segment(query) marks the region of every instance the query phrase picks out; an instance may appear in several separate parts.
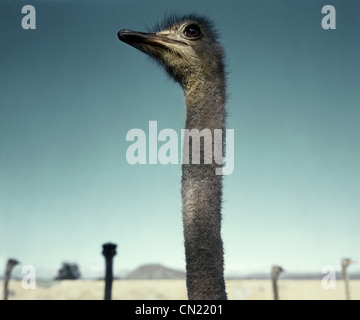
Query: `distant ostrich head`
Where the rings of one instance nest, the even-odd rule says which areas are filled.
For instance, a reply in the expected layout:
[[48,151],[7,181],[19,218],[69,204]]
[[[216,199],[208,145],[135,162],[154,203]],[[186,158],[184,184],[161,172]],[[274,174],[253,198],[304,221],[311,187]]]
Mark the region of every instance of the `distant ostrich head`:
[[20,262],[15,259],[9,259],[7,265],[7,269],[11,270],[15,265],[20,264],[18,263]]
[[349,258],[345,258],[343,259],[342,260],[342,265],[345,269],[346,268],[351,264],[355,263],[355,261]]
[[215,74],[224,73],[223,57],[224,55],[222,47],[218,42],[216,32],[211,21],[204,17],[193,14],[180,17],[172,17],[168,18],[160,25],[156,26],[155,31],[148,33],[139,32],[125,29],[118,31],[118,38],[122,41],[138,49],[153,58],[164,67],[170,76],[184,87],[189,82],[191,78],[208,77],[211,79]]
[[272,268],[272,278],[274,279],[278,278],[278,277],[282,271],[283,273],[284,271],[284,269],[280,266],[274,265]]

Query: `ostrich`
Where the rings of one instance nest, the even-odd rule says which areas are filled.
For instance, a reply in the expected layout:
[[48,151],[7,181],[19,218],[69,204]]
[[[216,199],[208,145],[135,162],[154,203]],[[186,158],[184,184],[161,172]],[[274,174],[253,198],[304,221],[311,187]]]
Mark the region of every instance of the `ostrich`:
[[4,295],[3,299],[6,300],[8,300],[9,291],[8,288],[9,281],[11,276],[11,272],[14,266],[18,264],[19,263],[17,260],[13,259],[9,259],[7,263],[5,274],[4,289]]
[[341,262],[342,267],[342,271],[345,284],[346,296],[346,300],[350,300],[349,285],[349,280],[347,271],[347,267],[351,264],[355,262],[351,259],[347,258],[343,258]]
[[[212,23],[208,18],[193,14],[180,17],[173,16],[168,18],[152,32],[148,33],[139,32],[123,29],[118,32],[118,38],[155,59],[183,89],[186,103],[186,129],[196,129],[200,131],[204,129],[210,129],[213,136],[214,129],[225,131],[225,121],[226,85],[224,60],[224,51],[218,40]],[[186,279],[188,298],[193,299],[226,300],[227,296],[225,288],[224,273],[223,244],[221,234],[222,176],[215,174],[215,164],[213,155],[211,165],[204,161],[199,164],[192,164],[191,160],[194,156],[192,147],[195,143],[193,138],[189,143],[189,163],[182,163],[182,209],[186,264]],[[204,155],[204,144],[199,148]],[[224,149],[223,140],[219,149]]]
[[272,270],[271,274],[274,297],[274,300],[279,300],[278,289],[277,281],[280,274],[280,273],[284,271],[282,267],[280,266],[274,265],[273,267],[272,265]]
[[107,243],[103,245],[103,249],[102,254],[104,255],[105,259],[106,270],[105,273],[105,293],[104,300],[111,300],[111,294],[113,277],[113,273],[112,269],[113,263],[113,258],[116,254],[116,245],[111,243]]

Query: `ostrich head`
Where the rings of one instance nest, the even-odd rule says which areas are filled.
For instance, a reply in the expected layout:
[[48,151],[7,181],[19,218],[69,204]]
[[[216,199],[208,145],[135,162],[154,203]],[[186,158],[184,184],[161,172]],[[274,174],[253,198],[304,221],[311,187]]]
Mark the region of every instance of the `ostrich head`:
[[282,271],[283,273],[284,271],[284,269],[280,266],[274,265],[272,268],[272,278],[274,279],[278,278],[278,277]]
[[208,80],[219,74],[224,75],[223,50],[217,39],[217,35],[210,20],[204,17],[193,14],[180,17],[172,16],[156,27],[153,31],[148,33],[140,32],[125,29],[118,31],[118,38],[122,41],[132,46],[145,53],[156,60],[159,64],[163,66],[170,76],[183,87],[191,86],[194,79],[201,79]]
[[355,261],[349,258],[345,258],[343,259],[342,260],[342,265],[345,269],[346,268],[351,264],[356,262]]
[[16,265],[19,264],[19,263],[20,262],[15,259],[9,259],[7,263],[7,269],[6,267],[7,272],[11,272],[12,268]]

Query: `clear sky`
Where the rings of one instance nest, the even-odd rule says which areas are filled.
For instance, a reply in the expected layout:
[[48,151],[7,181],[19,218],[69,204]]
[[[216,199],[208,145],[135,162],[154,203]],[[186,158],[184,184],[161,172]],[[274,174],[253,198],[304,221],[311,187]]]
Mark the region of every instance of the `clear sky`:
[[[272,264],[279,264],[289,271],[320,271],[324,265],[340,266],[340,259],[347,256],[360,261],[360,89],[360,2],[356,0],[336,1],[303,0],[179,1],[160,0],[74,1],[25,1],[1,0],[0,7],[0,270],[2,275],[8,257],[19,259],[22,265],[34,265],[39,274],[54,275],[63,261],[78,263],[84,276],[103,275],[104,266],[100,245],[110,241],[118,245],[114,268],[117,275],[146,263],[157,263],[184,270],[180,188],[181,165],[131,165],[126,162],[126,132],[137,127],[147,132],[150,119],[158,121],[158,129],[171,128],[180,133],[185,121],[184,99],[180,87],[166,77],[164,72],[140,52],[118,40],[117,31],[123,28],[142,30],[160,20],[166,12],[206,14],[215,22],[227,55],[228,87],[230,95],[227,107],[229,112],[228,125],[235,133],[235,171],[224,179],[223,237],[225,249],[226,273],[243,275],[255,272],[268,272]],[[36,7],[36,30],[23,30],[21,8],[29,3]],[[323,30],[321,7],[331,3],[336,9],[336,30]],[[349,269],[359,272],[359,264]]]

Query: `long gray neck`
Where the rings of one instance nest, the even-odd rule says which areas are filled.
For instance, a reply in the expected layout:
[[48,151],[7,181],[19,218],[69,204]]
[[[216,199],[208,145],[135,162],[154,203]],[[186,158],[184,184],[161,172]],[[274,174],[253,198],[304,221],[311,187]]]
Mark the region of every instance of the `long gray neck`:
[[273,289],[274,300],[279,300],[278,289],[277,283],[278,277],[278,275],[273,275],[272,279],[272,283]]
[[[182,198],[186,264],[188,298],[209,300],[228,299],[225,289],[224,272],[223,245],[221,237],[222,175],[215,175],[215,167],[219,167],[217,163],[208,164],[191,164],[191,143],[190,146],[190,163],[182,165]],[[200,130],[207,128],[211,130],[216,129],[225,129],[225,104],[226,100],[225,85],[225,77],[222,75],[215,78],[202,79],[198,77],[191,81],[184,87],[187,112],[186,129],[196,129]]]
[[349,280],[347,270],[347,266],[343,265],[342,268],[343,275],[345,286],[346,300],[350,300],[349,284]]

